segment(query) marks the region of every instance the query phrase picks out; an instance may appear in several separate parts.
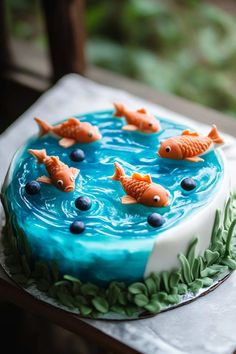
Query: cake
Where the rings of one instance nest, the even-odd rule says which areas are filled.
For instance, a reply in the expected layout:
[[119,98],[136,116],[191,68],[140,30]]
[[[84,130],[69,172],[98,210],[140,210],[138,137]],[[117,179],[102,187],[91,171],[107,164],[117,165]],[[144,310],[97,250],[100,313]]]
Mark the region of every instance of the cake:
[[3,235],[4,260],[5,268],[16,282],[26,288],[36,288],[65,308],[88,317],[103,317],[110,313],[134,318],[157,313],[196,296],[216,283],[236,267],[236,252],[234,247],[235,225],[234,196],[231,192],[227,164],[222,151],[218,147],[224,142],[214,125],[207,136],[201,135],[190,128],[168,119],[153,116],[144,109],[130,111],[117,102],[114,109],[85,114],[70,118],[52,127],[36,117],[41,133],[29,139],[16,153],[9,168],[1,193],[6,219]]

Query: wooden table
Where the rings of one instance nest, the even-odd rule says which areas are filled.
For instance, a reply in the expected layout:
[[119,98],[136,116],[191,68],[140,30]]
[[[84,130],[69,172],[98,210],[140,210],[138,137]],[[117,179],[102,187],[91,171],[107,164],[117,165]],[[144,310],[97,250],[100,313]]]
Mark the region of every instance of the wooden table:
[[[39,316],[83,337],[105,348],[118,353],[146,353],[150,354],[161,353],[181,353],[182,351],[178,348],[168,344],[165,340],[157,336],[155,341],[155,336],[149,336],[151,330],[149,327],[149,320],[142,320],[131,322],[115,322],[88,320],[81,319],[75,315],[54,307],[36,299],[17,286],[9,279],[0,267],[0,296],[4,299],[35,315]],[[196,120],[206,123],[216,123],[220,129],[232,135],[236,136],[236,121],[219,113],[185,101],[176,97],[161,94],[148,88],[125,79],[114,80],[114,76],[110,76],[110,84],[115,82],[117,87],[124,88],[130,92],[146,98],[167,108],[185,115]],[[140,343],[135,331],[139,327],[147,331],[147,336],[144,342]],[[98,72],[94,72],[90,75],[99,82],[102,78]],[[134,327],[134,332],[127,338],[124,336],[129,325],[129,330]],[[158,315],[156,319],[158,324]],[[109,77],[107,82],[109,83]]]

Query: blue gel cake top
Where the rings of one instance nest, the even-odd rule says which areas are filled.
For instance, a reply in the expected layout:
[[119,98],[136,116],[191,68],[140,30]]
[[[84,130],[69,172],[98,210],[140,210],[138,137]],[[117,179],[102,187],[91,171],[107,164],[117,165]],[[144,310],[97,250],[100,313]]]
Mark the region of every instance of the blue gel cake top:
[[[217,153],[213,151],[204,156],[204,162],[195,163],[163,159],[158,157],[156,153],[162,140],[178,135],[187,127],[165,119],[160,119],[161,131],[156,134],[146,135],[134,132],[123,131],[124,119],[114,118],[112,110],[86,114],[77,117],[82,121],[87,121],[98,126],[103,140],[89,144],[78,144],[66,149],[59,146],[58,139],[49,135],[39,138],[31,138],[20,152],[14,162],[12,179],[7,187],[6,196],[8,207],[16,216],[16,222],[24,231],[33,251],[34,257],[48,261],[58,259],[61,272],[73,274],[83,280],[104,284],[112,280],[120,280],[129,282],[142,279],[148,259],[151,253],[155,239],[160,234],[188,218],[209,202],[216,191],[223,174],[222,163]],[[138,204],[134,205],[122,205],[120,199],[125,194],[119,182],[108,179],[114,172],[114,161],[120,162],[129,177],[134,171],[143,174],[151,174],[154,183],[159,183],[170,192],[171,206],[164,208],[153,208]],[[27,152],[27,148],[36,149],[46,149],[48,155],[56,155],[66,164],[80,169],[80,173],[76,180],[75,192],[67,193],[58,190],[55,186],[42,183],[40,193],[33,195],[26,194],[25,186],[28,181],[36,180],[39,176],[48,175],[44,165],[37,164],[36,159]],[[88,196],[93,204],[88,211],[80,211],[75,206],[75,200],[80,196]],[[147,216],[154,212],[161,214],[165,221],[160,228],[152,228],[147,221]],[[181,188],[181,181],[189,176],[196,181],[196,188],[189,193]],[[85,223],[85,231],[78,235],[70,233],[70,225],[77,220]],[[86,158],[81,162],[75,162],[70,159],[71,152],[77,148],[83,149]]]

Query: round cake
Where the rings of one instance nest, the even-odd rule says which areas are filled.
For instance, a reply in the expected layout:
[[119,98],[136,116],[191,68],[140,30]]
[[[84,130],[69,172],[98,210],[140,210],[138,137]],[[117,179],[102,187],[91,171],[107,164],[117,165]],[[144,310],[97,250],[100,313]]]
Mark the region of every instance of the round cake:
[[[36,119],[42,133],[29,139],[16,154],[11,164],[2,189],[2,199],[6,216],[6,224],[3,242],[5,248],[6,260],[13,278],[26,287],[33,284],[64,305],[78,309],[82,315],[89,316],[112,312],[125,313],[129,316],[146,312],[156,313],[172,304],[177,304],[187,292],[197,293],[200,289],[211,285],[216,277],[234,268],[236,263],[232,243],[234,228],[233,199],[230,195],[230,185],[226,162],[218,146],[223,142],[215,126],[205,137],[178,123],[167,119],[154,117],[143,109],[136,111],[122,110],[116,103],[116,112],[110,110],[85,114],[68,119],[52,127],[40,119]],[[224,217],[219,215],[225,210]]]

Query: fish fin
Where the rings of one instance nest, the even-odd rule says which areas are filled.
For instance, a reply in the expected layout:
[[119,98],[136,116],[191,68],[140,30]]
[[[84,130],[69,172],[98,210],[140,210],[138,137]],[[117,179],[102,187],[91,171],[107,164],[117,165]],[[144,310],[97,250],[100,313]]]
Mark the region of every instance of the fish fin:
[[63,139],[59,140],[59,145],[65,148],[66,148],[70,147],[76,143],[76,140],[75,139],[67,138],[61,138]]
[[121,180],[119,179],[123,176],[125,176],[125,175],[124,171],[121,165],[117,162],[114,163],[115,171],[114,175],[110,177],[110,179],[115,180]]
[[188,130],[184,130],[181,135],[195,136],[199,136],[200,135],[196,132],[191,132]]
[[121,199],[122,204],[137,204],[137,200],[131,196],[127,195],[125,197],[124,195]]
[[192,162],[201,162],[205,160],[197,156],[196,156],[194,157],[185,158],[185,160]]
[[138,113],[142,113],[146,114],[147,112],[148,111],[144,108],[141,108],[137,110]]
[[119,117],[119,118],[123,116],[124,116],[125,110],[125,108],[123,104],[118,102],[114,102],[115,112],[113,114],[114,117]]
[[209,138],[216,144],[223,144],[224,142],[224,141],[219,134],[218,130],[216,126],[217,125],[213,125],[211,130],[209,134],[208,135]]
[[37,177],[37,181],[48,184],[52,184],[52,181],[50,177],[46,176],[42,176],[38,178]]
[[124,126],[123,125],[122,130],[129,131],[136,131],[139,129],[134,125],[129,124]]
[[80,172],[80,170],[76,168],[72,167],[70,167],[70,169],[75,179],[77,177]]
[[140,173],[136,172],[134,172],[132,176],[132,178],[140,181],[144,181],[151,184],[152,182],[151,176],[149,174],[147,175],[141,175]]
[[55,163],[61,163],[61,162],[58,156],[51,156],[51,158],[50,156],[51,160]]
[[46,150],[44,149],[40,150],[28,149],[28,152],[34,156],[37,160],[37,163],[41,164],[45,162],[44,161],[47,157]]
[[67,123],[75,125],[74,124],[80,125],[81,123],[77,118],[73,117],[72,117],[68,119]]
[[40,130],[39,135],[39,136],[43,136],[50,132],[53,128],[52,126],[43,121],[39,118],[35,117],[34,119],[38,125]]

